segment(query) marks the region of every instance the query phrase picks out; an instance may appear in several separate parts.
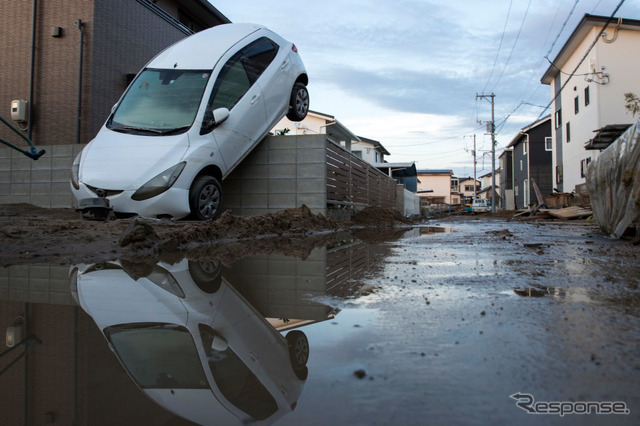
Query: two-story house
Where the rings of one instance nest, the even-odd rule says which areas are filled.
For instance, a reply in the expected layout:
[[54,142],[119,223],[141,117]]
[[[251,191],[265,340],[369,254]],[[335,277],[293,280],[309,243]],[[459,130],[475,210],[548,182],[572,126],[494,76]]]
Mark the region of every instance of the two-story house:
[[310,110],[304,120],[300,122],[293,122],[285,116],[272,128],[272,133],[279,135],[295,135],[318,134],[327,134],[327,139],[346,148],[347,150],[351,150],[352,143],[360,141],[360,138],[353,133],[333,115]]
[[453,171],[449,169],[421,169],[417,170],[418,180],[418,190],[417,194],[421,199],[423,204],[460,204],[460,196],[458,192],[452,189],[452,181]]
[[585,144],[593,138],[594,132],[608,125],[628,124],[634,121],[630,113],[626,110],[624,94],[630,92],[640,94],[640,80],[637,73],[640,68],[640,57],[637,53],[640,45],[640,20],[596,16],[587,14],[583,18],[568,39],[542,77],[541,82],[551,87],[552,128],[551,132],[553,175],[554,188],[562,192],[573,192],[576,186],[585,183],[584,172],[587,164],[599,155],[599,150],[585,150]]
[[534,181],[543,196],[551,194],[553,190],[552,169],[551,117],[547,116],[523,128],[514,137],[507,147],[512,153],[513,168],[512,172],[514,196],[514,208],[516,209],[528,207],[536,202],[533,186]]

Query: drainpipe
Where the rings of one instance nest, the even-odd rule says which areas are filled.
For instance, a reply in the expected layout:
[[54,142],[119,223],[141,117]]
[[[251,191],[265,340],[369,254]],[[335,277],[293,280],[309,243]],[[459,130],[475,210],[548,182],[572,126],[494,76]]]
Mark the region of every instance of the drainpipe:
[[77,27],[80,33],[79,57],[78,72],[78,88],[77,111],[76,140],[76,144],[80,144],[81,120],[82,116],[81,112],[82,104],[82,83],[83,61],[83,46],[84,34],[82,28],[84,24],[79,18],[77,21]]
[[32,139],[32,114],[34,98],[35,65],[36,37],[37,11],[37,0],[33,0],[32,7],[32,33],[30,67],[30,80],[28,114],[27,135],[30,140]]

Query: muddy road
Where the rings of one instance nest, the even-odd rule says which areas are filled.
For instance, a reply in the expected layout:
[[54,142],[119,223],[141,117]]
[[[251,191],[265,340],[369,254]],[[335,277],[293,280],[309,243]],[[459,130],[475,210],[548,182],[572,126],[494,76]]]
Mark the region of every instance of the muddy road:
[[[52,233],[27,231],[41,243],[29,251],[15,219],[6,210],[2,218],[0,317],[6,324],[28,311],[32,331],[43,343],[32,347],[26,367],[12,367],[0,388],[12,415],[18,425],[25,415],[37,419],[54,410],[58,421],[81,424],[150,422],[169,424],[215,423],[224,412],[232,422],[262,417],[275,424],[637,424],[640,418],[640,247],[604,237],[594,224],[583,221],[557,222],[521,222],[486,216],[454,216],[412,225],[386,218],[373,227],[343,226],[306,215],[268,220],[271,232],[256,235],[257,225],[237,227],[237,219],[225,218],[229,232],[180,223],[132,226],[132,222],[71,222],[72,217],[28,218],[30,224],[56,227]],[[124,350],[119,352],[106,331],[118,323],[165,322],[179,310],[187,312],[181,330],[189,332],[195,342],[207,380],[200,382],[217,397],[197,405],[179,402],[187,390],[163,378],[171,393],[152,392],[135,380]],[[255,375],[249,380],[218,382],[212,359],[227,359],[211,353],[213,334],[200,324],[209,324]],[[215,325],[242,312],[257,325],[247,328]],[[301,352],[292,352],[284,336],[293,331],[304,333]],[[154,354],[144,365],[172,365],[159,355],[158,347],[152,346]],[[216,234],[225,244],[197,244],[198,236],[209,239]],[[263,385],[244,389],[249,393],[225,394],[224,389],[239,389],[257,381]],[[260,392],[271,394],[277,406],[269,412]],[[254,335],[266,322],[273,328],[260,338]],[[271,342],[249,351],[252,343]],[[281,364],[294,365],[295,376]],[[56,244],[60,234],[69,236]]]

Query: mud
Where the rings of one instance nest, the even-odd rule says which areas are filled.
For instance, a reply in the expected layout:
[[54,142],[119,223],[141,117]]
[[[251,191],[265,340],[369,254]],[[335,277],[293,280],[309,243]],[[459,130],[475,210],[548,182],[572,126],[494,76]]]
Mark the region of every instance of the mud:
[[[0,266],[39,262],[64,264],[84,262],[89,263],[126,257],[131,262],[152,262],[189,253],[196,258],[201,255],[195,252],[204,250],[233,262],[228,253],[284,252],[304,257],[304,253],[337,237],[326,235],[349,229],[358,229],[363,239],[368,237],[366,228],[386,228],[410,223],[402,215],[392,210],[376,208],[365,209],[353,217],[351,221],[339,223],[331,218],[314,214],[305,206],[276,213],[244,218],[225,212],[217,220],[204,222],[172,221],[138,218],[107,221],[93,221],[84,219],[72,209],[45,209],[26,204],[0,205],[0,238],[4,242],[0,247]],[[224,248],[213,247],[220,243],[233,244],[233,250],[229,250],[229,245]],[[381,233],[373,230],[369,235],[377,238]]]

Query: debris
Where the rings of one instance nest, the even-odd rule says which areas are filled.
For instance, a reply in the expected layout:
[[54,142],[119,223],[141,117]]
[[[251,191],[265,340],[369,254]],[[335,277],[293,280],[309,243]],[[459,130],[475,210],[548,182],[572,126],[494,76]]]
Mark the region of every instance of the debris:
[[359,369],[357,370],[356,370],[352,373],[359,379],[363,379],[366,375],[366,371],[363,369]]
[[540,212],[546,213],[556,218],[563,219],[572,219],[585,218],[593,215],[593,211],[589,208],[574,206],[570,207],[563,208],[557,209],[539,209]]

